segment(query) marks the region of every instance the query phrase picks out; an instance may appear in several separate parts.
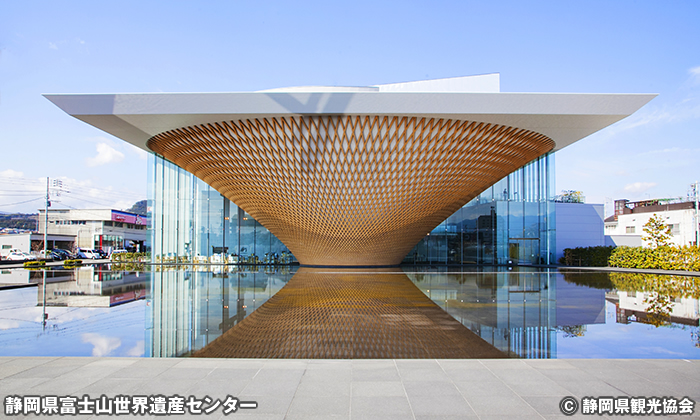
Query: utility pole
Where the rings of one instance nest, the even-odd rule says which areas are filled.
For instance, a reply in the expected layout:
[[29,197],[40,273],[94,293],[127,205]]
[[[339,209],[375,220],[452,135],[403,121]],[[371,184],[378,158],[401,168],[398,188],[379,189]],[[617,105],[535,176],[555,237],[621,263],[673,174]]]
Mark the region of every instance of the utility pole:
[[50,179],[51,178],[47,177],[47,187],[46,191],[45,210],[44,240],[43,255],[44,259],[48,258],[47,257],[47,241],[48,221],[48,208],[50,205],[49,198],[50,200],[49,191]]
[[700,247],[700,219],[698,218],[699,214],[698,204],[699,200],[699,194],[698,188],[699,190],[700,185],[696,179],[694,186],[695,210],[695,218],[694,222],[695,226],[695,243],[696,247]]
[[[51,178],[47,177],[47,184],[45,205],[44,232],[43,258],[47,260],[47,242],[48,220],[48,208],[50,205],[49,199],[50,199],[49,193],[50,179]],[[43,304],[42,327],[45,332],[48,316],[46,312],[46,295],[47,291],[46,286],[47,277],[46,276],[46,269],[42,269],[43,279],[42,283],[43,295]]]

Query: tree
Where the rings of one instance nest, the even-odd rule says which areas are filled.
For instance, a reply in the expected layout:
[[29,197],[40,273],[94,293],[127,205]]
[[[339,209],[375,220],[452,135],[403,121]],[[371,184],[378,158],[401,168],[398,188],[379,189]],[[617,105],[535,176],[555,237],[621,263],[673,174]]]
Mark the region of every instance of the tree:
[[562,193],[556,196],[555,199],[556,202],[569,203],[585,203],[585,198],[581,191],[569,190],[562,190]]
[[668,246],[671,235],[671,227],[665,224],[661,218],[655,213],[643,227],[643,230],[646,235],[644,240],[649,243],[651,248],[656,248],[662,246]]
[[145,216],[147,215],[147,200],[142,200],[137,202],[132,206],[132,207],[125,211]]

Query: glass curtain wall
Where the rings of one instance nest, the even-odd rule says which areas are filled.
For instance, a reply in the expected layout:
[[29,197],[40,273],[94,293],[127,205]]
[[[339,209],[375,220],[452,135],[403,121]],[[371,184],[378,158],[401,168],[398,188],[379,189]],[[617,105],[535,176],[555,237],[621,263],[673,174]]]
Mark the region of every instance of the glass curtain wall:
[[[554,155],[548,154],[533,161],[497,182],[448,218],[424,237],[404,259],[407,264],[546,264],[555,262],[554,175]],[[150,203],[152,255],[155,263],[196,262],[225,263],[290,263],[296,261],[288,249],[273,235],[242,209],[190,173],[157,155],[151,155],[149,191]]]
[[403,263],[414,264],[547,264],[555,262],[554,175],[554,154],[548,154],[533,161],[497,182],[448,218],[422,239],[406,257]]
[[285,285],[293,275],[293,267],[260,267],[252,271],[238,271],[247,269],[236,266],[213,265],[207,272],[198,268],[194,270],[185,270],[166,265],[160,266],[153,272],[147,273],[151,280],[149,308],[147,312],[146,348],[145,355],[151,357],[177,357],[186,356],[204,347],[220,336],[262,305]]
[[153,260],[157,263],[215,263],[284,264],[294,262],[294,258],[287,248],[272,234],[244,211],[204,182],[185,170],[159,156],[151,154],[149,168],[149,202],[151,226],[150,238]]

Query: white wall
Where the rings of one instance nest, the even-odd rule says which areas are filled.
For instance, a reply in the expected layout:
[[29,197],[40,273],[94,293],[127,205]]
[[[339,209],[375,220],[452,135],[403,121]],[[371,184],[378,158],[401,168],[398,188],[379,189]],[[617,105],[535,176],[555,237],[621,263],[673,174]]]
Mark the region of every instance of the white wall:
[[642,246],[642,242],[641,235],[627,234],[629,235],[605,235],[605,246],[624,246],[637,247]]
[[570,248],[596,246],[605,246],[604,227],[604,204],[562,203],[555,203],[556,219],[556,260],[562,257],[565,248]]
[[31,250],[31,233],[22,233],[20,234],[12,234],[0,235],[0,256],[6,257],[9,253],[11,249],[20,249],[21,251],[29,253]]
[[[611,223],[605,228],[605,234],[612,237],[627,236],[638,236],[643,238],[645,234],[643,230],[645,225],[654,214],[660,217],[663,222],[668,225],[675,225],[678,227],[674,230],[670,241],[672,244],[681,246],[692,244],[695,240],[694,217],[694,209],[683,209],[679,210],[662,211],[645,213],[636,213],[619,215],[618,220],[616,225]],[[634,227],[634,233],[627,232],[627,227]],[[646,245],[643,240],[641,245]]]

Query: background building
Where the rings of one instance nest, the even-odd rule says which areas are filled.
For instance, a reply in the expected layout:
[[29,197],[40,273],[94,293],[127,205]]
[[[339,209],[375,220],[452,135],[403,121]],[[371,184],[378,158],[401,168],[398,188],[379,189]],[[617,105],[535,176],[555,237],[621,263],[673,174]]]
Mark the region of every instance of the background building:
[[[0,256],[7,257],[11,249],[18,249],[23,252],[35,254],[44,249],[44,233],[28,232],[23,233],[7,234],[0,234]],[[56,248],[68,250],[72,250],[75,245],[75,236],[71,235],[53,234],[48,234],[46,239],[48,243],[46,249],[52,249]]]
[[[47,234],[69,235],[75,237],[75,247],[101,249],[110,252],[115,249],[133,249],[133,251],[145,251],[147,236],[147,218],[137,214],[108,209],[49,209],[48,226]],[[39,213],[39,233],[43,234],[45,227],[45,217],[43,208]]]
[[643,246],[644,226],[654,214],[658,215],[664,223],[671,228],[670,244],[681,246],[696,244],[696,213],[695,202],[691,201],[662,199],[653,199],[635,202],[624,199],[615,201],[615,213],[605,220],[606,245],[612,245]]

